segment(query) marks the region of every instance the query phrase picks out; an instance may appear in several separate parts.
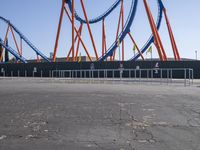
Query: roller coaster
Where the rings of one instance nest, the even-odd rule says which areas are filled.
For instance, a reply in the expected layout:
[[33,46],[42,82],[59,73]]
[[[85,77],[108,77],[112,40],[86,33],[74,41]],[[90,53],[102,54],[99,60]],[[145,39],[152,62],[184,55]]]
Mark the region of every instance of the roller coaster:
[[[0,20],[4,21],[7,25],[8,25],[6,33],[4,40],[4,42],[0,37],[0,45],[4,47],[5,49],[6,50],[10,52],[8,53],[10,53],[15,57],[17,61],[20,61],[24,63],[27,63],[27,61],[22,55],[22,44],[23,40],[34,52],[35,50],[35,52],[37,56],[41,56],[42,58],[48,62],[50,62],[50,60],[39,50],[28,40],[28,38],[23,35],[21,31],[17,28],[8,20],[0,16]],[[13,37],[17,50],[17,51],[12,48],[8,45],[6,45],[6,41],[8,36],[9,31],[11,31]],[[19,44],[18,46],[15,34],[16,33],[18,34],[20,38],[20,42],[21,48],[19,48]],[[3,48],[0,56],[0,60],[2,60],[3,56]]]
[[[56,62],[59,42],[64,14],[66,15],[71,23],[71,47],[66,58],[66,62],[70,61],[77,62],[79,58],[79,51],[81,44],[90,62],[91,61],[116,61],[116,53],[118,53],[117,48],[122,47],[119,52],[119,60],[125,61],[125,37],[129,37],[134,47],[134,51],[138,51],[135,55],[128,59],[130,61],[137,61],[141,57],[142,60],[145,60],[143,54],[150,50],[152,44],[154,44],[157,50],[160,61],[167,61],[168,59],[167,55],[160,37],[159,30],[161,26],[161,23],[165,17],[165,19],[169,35],[175,61],[180,61],[181,59],[179,53],[172,30],[167,13],[166,9],[163,4],[162,0],[156,0],[158,9],[157,19],[158,20],[154,21],[152,13],[148,4],[147,0],[143,0],[149,23],[151,30],[151,35],[145,44],[140,49],[137,44],[131,32],[131,28],[133,25],[137,11],[138,4],[138,0],[129,0],[131,3],[130,10],[125,10],[128,11],[128,16],[125,20],[124,0],[117,0],[102,14],[94,18],[89,19],[87,13],[83,0],[80,0],[80,2],[83,14],[84,17],[81,17],[82,14],[78,14],[75,8],[75,0],[62,0],[62,4],[60,14],[56,37],[53,54],[52,58],[49,58],[42,53],[42,51],[37,48],[32,44],[28,38],[23,35],[23,33],[8,20],[3,17],[0,17],[0,21],[4,22],[7,26],[7,30],[4,39],[0,37],[0,44],[1,48],[0,53],[0,62],[3,63],[3,59],[5,51],[6,51],[13,55],[16,59],[16,63],[28,63],[28,60],[23,56],[22,47],[22,43],[26,43],[37,56],[37,62],[41,62],[41,60],[48,62]],[[119,17],[117,27],[116,37],[113,39],[113,43],[108,47],[106,39],[107,39],[106,30],[106,21],[109,16],[114,13],[117,8],[120,9],[119,13]],[[103,24],[101,33],[102,37],[100,39],[102,43],[102,47],[97,48],[91,28],[91,26],[99,23]],[[91,41],[95,56],[95,59],[93,59],[84,41],[85,39],[81,36],[84,24],[87,28],[87,31]],[[10,31],[14,40],[13,40],[16,47],[15,49],[7,44],[7,38]],[[15,34],[19,35],[20,45],[15,35]],[[79,23],[80,25],[77,29],[76,25]],[[120,57],[120,53],[122,54]]]

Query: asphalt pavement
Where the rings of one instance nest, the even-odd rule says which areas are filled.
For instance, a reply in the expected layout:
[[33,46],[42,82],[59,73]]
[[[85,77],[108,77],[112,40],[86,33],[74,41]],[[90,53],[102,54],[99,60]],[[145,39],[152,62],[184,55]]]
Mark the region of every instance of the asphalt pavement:
[[105,84],[99,83],[79,83],[59,81],[55,79],[7,78],[0,78],[0,150],[200,150],[200,88],[198,84],[185,87],[183,85],[149,84],[136,83],[132,84],[128,83],[119,83],[115,84],[111,83]]

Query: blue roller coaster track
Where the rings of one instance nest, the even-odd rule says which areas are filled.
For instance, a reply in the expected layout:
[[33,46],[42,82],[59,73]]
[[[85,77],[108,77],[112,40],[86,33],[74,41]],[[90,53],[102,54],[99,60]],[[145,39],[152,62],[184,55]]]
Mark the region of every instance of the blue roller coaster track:
[[[132,0],[131,8],[125,25],[122,31],[119,35],[118,38],[120,42],[121,43],[129,32],[135,17],[137,8],[138,0]],[[106,12],[99,16],[93,19],[89,20],[89,23],[92,24],[96,23],[103,20],[111,14],[113,10],[115,10],[119,4],[120,4],[121,0],[117,0]],[[118,44],[118,40],[117,42],[115,41],[107,50],[104,55],[99,58],[99,61],[103,61],[110,56],[113,56],[113,53],[116,49]],[[163,6],[162,0],[157,0],[158,5],[158,9],[157,26],[158,31],[160,28],[163,14],[162,10],[164,9],[164,4]],[[152,34],[147,42],[146,42],[141,50],[140,49],[141,53],[145,53],[145,52],[148,48],[154,41],[154,37],[153,34]],[[75,11],[75,19],[81,23],[86,23],[86,20],[82,19]],[[134,57],[129,60],[134,61],[136,61],[140,56],[140,54],[138,52]],[[72,11],[72,7],[71,0],[66,0],[67,5],[68,4],[70,11]]]
[[[35,51],[36,54],[40,56],[45,60],[48,62],[50,62],[50,60],[39,50],[28,40],[29,39],[25,37],[20,31],[21,30],[19,30],[8,20],[0,16],[0,20],[4,21],[7,24],[14,29],[14,30],[20,37],[23,41],[27,43],[32,50]],[[0,45],[1,45],[7,50],[18,60],[22,61],[23,63],[27,63],[27,60],[18,54],[15,50],[10,47],[5,45],[2,39],[0,37]]]
[[[157,26],[157,30],[161,29],[160,28],[163,16],[163,12],[164,6],[161,0],[157,0],[158,6],[158,14],[156,26]],[[146,52],[146,51],[154,41],[154,37],[153,34],[152,34],[149,39],[141,49],[142,50],[140,50],[142,54]],[[130,61],[136,61],[140,56],[140,55],[138,52],[135,56],[130,59]]]
[[[120,4],[121,0],[117,0],[106,12],[99,16],[95,18],[89,20],[89,23],[92,24],[97,23],[101,21],[108,16],[116,9],[119,4]],[[86,20],[81,18],[76,12],[75,10],[75,16],[76,20],[82,23],[85,23],[86,25]],[[72,5],[71,0],[66,0],[66,4],[67,3],[70,10],[72,13]]]
[[15,56],[16,59],[19,60],[24,63],[27,63],[26,59],[18,54],[18,53],[9,46],[5,44],[3,40],[0,38],[0,45],[2,46],[7,50],[14,56]]

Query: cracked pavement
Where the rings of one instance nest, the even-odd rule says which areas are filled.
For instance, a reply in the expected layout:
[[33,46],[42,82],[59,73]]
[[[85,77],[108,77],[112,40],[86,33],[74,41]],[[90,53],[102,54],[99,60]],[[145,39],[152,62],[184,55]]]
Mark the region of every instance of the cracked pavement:
[[170,85],[132,84],[99,84],[67,83],[49,79],[19,79],[0,79],[0,150],[56,150],[54,149],[63,150],[120,150],[200,150],[200,97],[199,89],[195,86],[187,87]]

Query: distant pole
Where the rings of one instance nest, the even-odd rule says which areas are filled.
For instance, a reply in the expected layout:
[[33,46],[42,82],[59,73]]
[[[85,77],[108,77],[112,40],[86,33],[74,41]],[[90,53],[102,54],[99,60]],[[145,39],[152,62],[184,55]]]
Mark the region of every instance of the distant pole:
[[196,49],[195,53],[196,57],[196,60],[198,60],[198,51]]
[[75,0],[72,0],[72,62],[76,61],[75,60],[74,53],[75,55],[74,51],[75,53],[74,49],[74,45],[75,41],[74,37],[75,23],[75,18],[74,20],[75,16],[75,11],[74,6],[75,8],[74,4],[75,6],[74,1]]
[[120,45],[119,47],[119,62],[121,57],[120,50]]
[[[5,62],[9,62],[9,54],[7,49],[5,49]],[[8,46],[8,39],[6,39],[6,46]]]
[[117,40],[117,45],[119,49],[119,62],[120,60],[120,56],[121,58],[120,53],[120,39]]
[[152,48],[150,52],[151,56],[151,69],[152,67],[153,55],[153,50]]
[[135,49],[134,52],[134,59],[136,55]]
[[[2,51],[3,53],[3,48],[0,44],[0,59],[2,54],[3,56]],[[2,62],[1,58],[0,61],[1,62]]]

